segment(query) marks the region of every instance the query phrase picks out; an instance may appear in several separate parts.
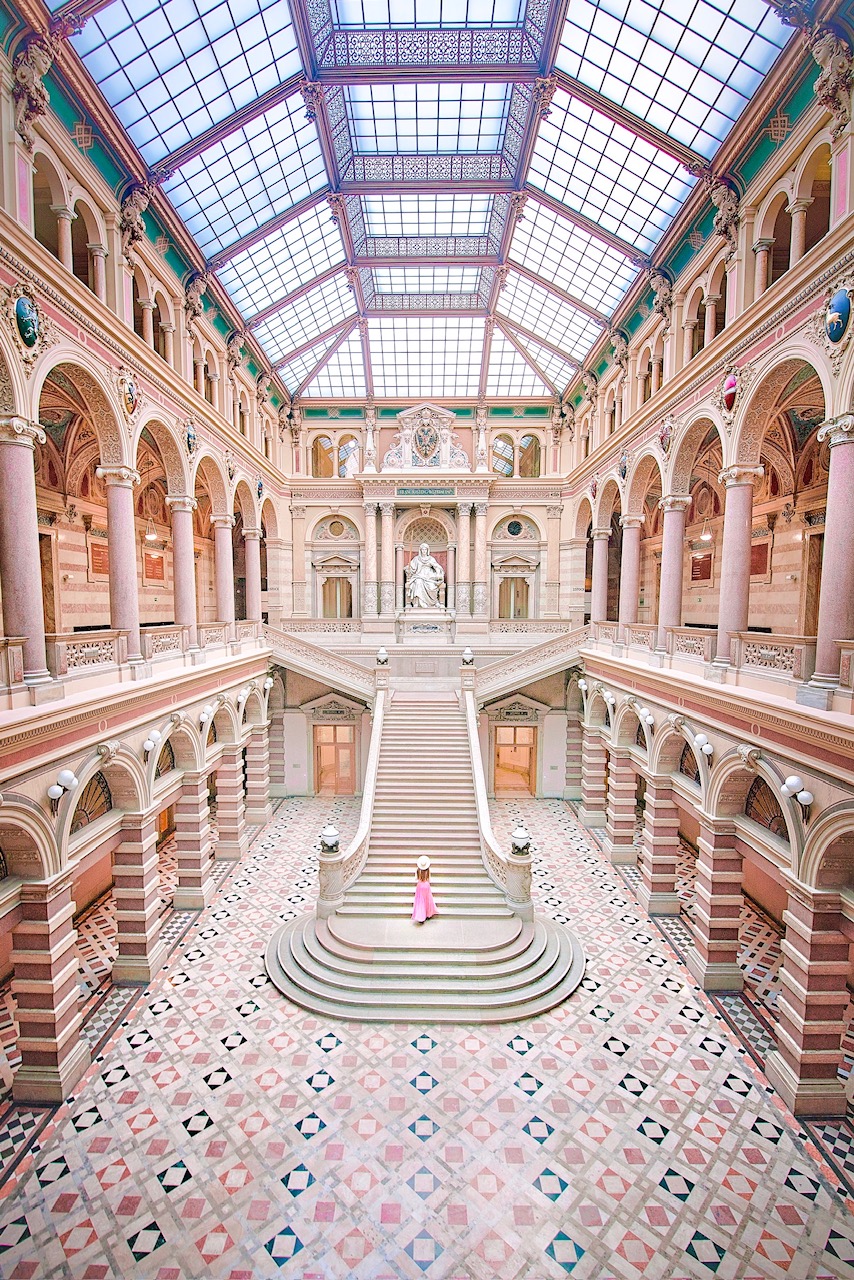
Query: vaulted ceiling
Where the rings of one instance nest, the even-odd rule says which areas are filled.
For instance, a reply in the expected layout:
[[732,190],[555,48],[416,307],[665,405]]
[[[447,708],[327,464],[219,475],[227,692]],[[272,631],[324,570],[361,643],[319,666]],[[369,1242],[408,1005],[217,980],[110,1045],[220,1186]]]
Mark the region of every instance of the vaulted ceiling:
[[[71,44],[295,398],[540,397],[562,393],[693,187],[692,169],[709,163],[793,31],[761,0],[283,0],[89,0],[87,20]],[[58,15],[81,6],[52,4]]]

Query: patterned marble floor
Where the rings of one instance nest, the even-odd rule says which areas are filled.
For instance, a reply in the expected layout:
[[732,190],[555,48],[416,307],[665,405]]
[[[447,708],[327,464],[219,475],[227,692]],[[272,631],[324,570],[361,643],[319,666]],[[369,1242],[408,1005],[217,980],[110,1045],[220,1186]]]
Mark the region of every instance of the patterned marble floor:
[[384,1026],[326,1021],[289,1004],[264,978],[261,959],[267,937],[281,921],[310,908],[316,885],[316,835],[330,817],[347,838],[357,818],[353,801],[287,800],[99,1055],[73,1100],[59,1110],[0,1193],[0,1278],[14,1280],[48,1277],[254,1280],[258,1277],[485,1280],[545,1280],[570,1274],[582,1280],[793,1277],[822,1280],[854,1275],[854,1219],[815,1143],[778,1103],[752,1060],[563,802],[519,799],[495,804],[494,827],[503,844],[521,816],[536,839],[535,894],[541,910],[571,922],[587,948],[590,964],[582,987],[564,1006],[535,1021],[502,1027]]

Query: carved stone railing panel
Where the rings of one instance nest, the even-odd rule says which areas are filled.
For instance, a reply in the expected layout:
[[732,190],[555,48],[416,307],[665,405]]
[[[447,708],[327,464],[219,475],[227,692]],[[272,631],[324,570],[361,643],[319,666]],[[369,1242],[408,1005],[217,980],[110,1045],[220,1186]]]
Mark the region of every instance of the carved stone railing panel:
[[782,636],[747,631],[732,633],[732,662],[734,668],[797,681],[809,680],[815,668],[816,637]]
[[140,630],[142,654],[147,661],[178,656],[183,653],[187,645],[187,629],[179,625],[167,627],[144,627]]
[[618,640],[619,630],[617,622],[598,621],[592,623],[592,627],[596,640],[616,643]]
[[274,656],[286,666],[315,680],[323,681],[345,692],[354,693],[370,702],[374,701],[375,681],[373,673],[354,661],[344,658],[288,632],[267,625],[263,627],[264,637]]
[[628,646],[651,650],[655,648],[658,627],[653,624],[628,624],[623,628]]
[[303,632],[320,634],[341,633],[360,633],[362,629],[362,619],[344,619],[294,618],[287,620],[287,632]]
[[847,689],[854,689],[854,639],[838,642],[840,653],[840,687]]
[[235,633],[237,641],[253,640],[258,638],[260,625],[258,622],[251,620],[240,620],[235,625]]
[[687,627],[666,627],[667,650],[672,656],[709,664],[716,656],[717,636],[716,631]]
[[558,619],[498,619],[490,622],[490,634],[563,634],[566,630],[566,623]]
[[49,634],[45,637],[48,669],[54,678],[65,677],[71,678],[122,665],[127,660],[127,631],[109,630],[100,631]]
[[542,678],[571,664],[577,659],[579,649],[590,639],[590,628],[585,626],[571,631],[566,631],[552,639],[479,669],[476,674],[477,697],[480,703],[538,678]]
[[18,686],[22,685],[24,672],[23,653],[24,638],[7,637],[0,639],[0,689],[8,691]]
[[228,626],[224,623],[201,624],[198,628],[198,639],[199,647],[203,649],[226,645],[228,638]]

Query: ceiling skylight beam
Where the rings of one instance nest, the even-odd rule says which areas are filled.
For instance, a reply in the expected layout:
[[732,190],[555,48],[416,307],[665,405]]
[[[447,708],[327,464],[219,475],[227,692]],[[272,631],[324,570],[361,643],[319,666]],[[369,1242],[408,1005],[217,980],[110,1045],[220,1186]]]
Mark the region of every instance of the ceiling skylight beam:
[[[396,316],[449,317],[471,317],[484,318],[487,314],[487,310],[484,306],[476,307],[423,307],[394,310],[372,306],[365,308],[365,315],[370,318],[377,318],[390,319]],[[387,297],[390,295],[381,295]]]
[[707,167],[709,162],[702,154],[680,143],[659,129],[562,71],[557,68],[554,73],[557,86],[571,96],[676,160],[687,169]]
[[341,272],[343,268],[342,262],[338,262],[296,289],[277,300],[252,316],[246,321],[247,327],[251,328],[263,322],[286,306],[292,303],[317,286]]
[[302,199],[282,213],[276,215],[260,226],[231,244],[208,260],[207,269],[215,271],[234,257],[258,243],[325,200],[329,194],[329,187],[324,188]]
[[493,332],[496,323],[493,315],[486,320],[478,386],[478,399],[485,397],[491,354]]
[[606,327],[611,323],[609,316],[570,294],[526,267],[514,262],[510,264],[513,271],[546,290],[589,318]]
[[500,321],[502,328],[510,328],[521,337],[536,343],[567,363],[572,365],[578,370],[582,367],[580,362],[574,357],[558,346],[539,336],[532,331],[501,315],[495,317]]
[[367,396],[372,399],[374,395],[374,390],[370,344],[369,326],[363,319],[358,325],[361,344],[366,390]]
[[320,334],[301,344],[287,353],[284,357],[275,361],[275,369],[282,369],[305,352],[338,334],[343,326],[351,326],[359,317],[349,316],[344,320],[338,322]]
[[628,257],[633,262],[638,262],[638,270],[645,260],[643,255],[637,246],[600,226],[596,221],[574,210],[556,198],[527,183],[523,187],[526,193],[582,230],[597,238]]
[[499,264],[498,254],[466,255],[450,255],[446,257],[426,256],[374,256],[356,254],[355,265],[362,267],[378,268],[391,267],[435,267],[441,264],[460,266],[493,267]]
[[314,78],[324,85],[338,85],[424,83],[456,83],[470,81],[481,83],[531,83],[540,76],[540,66],[532,62],[519,64],[485,63],[474,66],[409,64],[398,67],[370,65],[332,69],[320,69]]
[[347,341],[357,324],[359,319],[351,317],[345,324],[340,335],[324,354],[314,367],[301,381],[294,394],[293,399],[296,400],[302,392],[324,367],[339,348]]
[[296,39],[298,52],[307,76],[312,80],[316,79],[317,65],[317,51],[312,32],[311,21],[304,0],[288,0],[292,23]]
[[76,19],[83,23],[91,17],[109,6],[114,0],[85,0],[81,3],[77,0],[69,0],[69,2],[54,12],[51,18],[50,27],[53,32],[61,27],[66,18]]
[[[382,195],[391,192],[416,193],[448,193],[448,181],[443,179],[419,179],[407,180],[365,179],[353,180],[343,180],[340,185],[340,192],[345,195]],[[515,189],[513,179],[501,179],[478,178],[454,180],[453,191],[477,192],[487,194],[498,194],[509,193]]]
[[560,393],[559,389],[551,378],[546,375],[506,326],[496,316],[496,325],[504,336],[540,379],[557,397]]

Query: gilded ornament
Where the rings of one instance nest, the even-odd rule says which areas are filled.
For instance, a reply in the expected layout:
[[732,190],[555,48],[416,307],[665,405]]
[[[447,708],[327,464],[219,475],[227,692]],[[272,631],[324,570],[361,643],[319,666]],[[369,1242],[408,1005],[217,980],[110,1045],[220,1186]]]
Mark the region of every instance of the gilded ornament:
[[38,341],[40,330],[40,319],[38,309],[32,298],[23,293],[15,302],[15,316],[18,330],[21,340],[26,347],[30,349],[34,347]]

